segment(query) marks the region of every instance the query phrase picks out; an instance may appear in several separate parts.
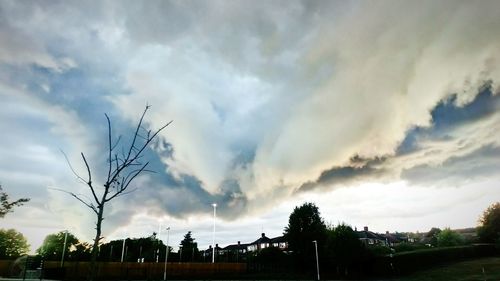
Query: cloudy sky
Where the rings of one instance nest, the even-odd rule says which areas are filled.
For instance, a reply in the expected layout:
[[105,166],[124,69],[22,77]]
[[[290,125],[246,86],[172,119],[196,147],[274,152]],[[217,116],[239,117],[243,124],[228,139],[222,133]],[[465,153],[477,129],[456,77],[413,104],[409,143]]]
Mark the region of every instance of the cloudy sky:
[[0,228],[16,228],[27,236],[35,251],[46,234],[68,229],[87,242],[92,238],[94,219],[89,209],[57,188],[88,196],[90,191],[73,176],[61,150],[80,174],[86,171],[79,154],[84,151],[95,174],[94,183],[102,184],[100,173],[106,163],[107,128],[104,112],[110,116],[115,131],[126,145],[145,105],[152,106],[146,117],[146,127],[153,129],[173,120],[145,154],[155,172],[142,175],[132,185],[138,190],[114,201],[106,208],[104,231],[105,240],[147,236],[169,225],[174,245],[190,229],[202,249],[212,243],[213,201],[217,203],[217,242],[223,245],[254,240],[264,231],[270,236],[280,236],[293,207],[307,201],[316,203],[328,223],[346,222],[359,228],[366,225],[376,231],[426,231],[432,227],[472,228],[487,205],[500,200],[500,2],[484,1],[76,1],[0,1],[0,184],[13,198],[30,197],[31,201],[0,221]]

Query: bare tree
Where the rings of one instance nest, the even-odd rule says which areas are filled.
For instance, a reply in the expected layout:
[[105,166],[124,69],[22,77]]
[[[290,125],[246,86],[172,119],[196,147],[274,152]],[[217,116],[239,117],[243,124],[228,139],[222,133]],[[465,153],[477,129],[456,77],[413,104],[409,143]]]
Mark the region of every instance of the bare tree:
[[158,134],[169,125],[171,121],[155,131],[143,128],[143,120],[150,106],[146,106],[139,120],[130,144],[125,147],[121,146],[122,150],[118,152],[117,148],[120,144],[121,136],[114,142],[111,124],[109,116],[105,114],[107,120],[108,130],[108,138],[107,173],[103,184],[104,189],[96,187],[93,181],[93,173],[85,154],[81,153],[82,160],[85,165],[87,173],[86,177],[80,176],[73,168],[65,154],[67,161],[72,171],[76,177],[87,185],[91,192],[91,199],[71,192],[67,192],[93,211],[96,216],[96,233],[93,241],[92,254],[89,278],[91,280],[95,279],[96,267],[96,262],[99,243],[102,238],[101,233],[105,207],[107,203],[116,198],[134,191],[136,189],[128,190],[128,189],[133,180],[143,172],[153,172],[147,169],[149,162],[142,162],[145,150]]
[[22,198],[15,201],[9,201],[9,195],[5,192],[2,191],[2,187],[0,184],[0,218],[3,218],[7,213],[12,212],[14,207],[23,205],[24,203],[29,201],[31,199],[26,198]]

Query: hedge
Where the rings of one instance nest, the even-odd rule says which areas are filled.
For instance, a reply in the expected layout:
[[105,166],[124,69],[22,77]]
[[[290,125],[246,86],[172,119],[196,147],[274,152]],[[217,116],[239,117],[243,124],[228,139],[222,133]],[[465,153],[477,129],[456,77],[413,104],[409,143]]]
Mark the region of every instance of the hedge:
[[408,252],[403,252],[376,258],[374,272],[378,275],[397,275],[409,273],[420,269],[427,268],[440,264],[467,259],[498,255],[498,249],[492,244],[475,244],[473,245],[424,249]]

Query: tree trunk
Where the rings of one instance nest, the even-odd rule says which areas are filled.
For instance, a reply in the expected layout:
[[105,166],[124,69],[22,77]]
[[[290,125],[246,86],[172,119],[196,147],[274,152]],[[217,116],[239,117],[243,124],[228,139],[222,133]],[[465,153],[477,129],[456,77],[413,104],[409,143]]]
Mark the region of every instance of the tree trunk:
[[97,220],[96,225],[96,237],[95,235],[94,243],[92,248],[92,252],[90,268],[89,277],[89,281],[94,281],[96,277],[96,271],[97,259],[99,244],[101,237],[101,227],[103,219],[104,208],[104,204],[100,204],[98,208]]

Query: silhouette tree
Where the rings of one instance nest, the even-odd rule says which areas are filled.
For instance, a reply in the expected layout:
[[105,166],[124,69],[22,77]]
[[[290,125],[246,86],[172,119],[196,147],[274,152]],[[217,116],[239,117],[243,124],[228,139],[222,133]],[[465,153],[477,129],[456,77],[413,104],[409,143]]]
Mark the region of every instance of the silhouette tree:
[[184,239],[181,241],[180,245],[182,248],[183,253],[184,253],[182,257],[182,261],[194,261],[197,256],[199,251],[198,252],[197,244],[192,236],[191,231],[189,231],[184,235]]
[[105,207],[107,203],[118,197],[133,192],[127,189],[137,176],[144,172],[153,172],[147,169],[149,162],[141,162],[147,148],[159,133],[169,125],[172,121],[164,125],[155,131],[143,128],[144,117],[151,106],[146,106],[135,129],[132,139],[129,145],[122,147],[121,151],[118,148],[122,137],[118,137],[115,142],[113,135],[110,118],[105,114],[108,127],[108,135],[107,172],[104,179],[103,188],[96,186],[93,180],[93,173],[87,160],[83,152],[81,154],[82,159],[87,171],[85,178],[76,173],[71,164],[65,155],[67,162],[75,176],[81,181],[87,185],[91,193],[91,199],[89,200],[84,196],[65,191],[89,208],[96,214],[96,233],[93,241],[89,280],[93,280],[95,277],[99,243],[102,238],[101,236]]
[[9,201],[9,197],[8,194],[2,191],[2,187],[0,184],[0,218],[3,218],[7,213],[12,212],[14,207],[23,205],[25,203],[29,201],[31,199],[26,198],[22,198],[12,202]]
[[314,265],[314,245],[312,241],[316,240],[318,244],[318,249],[320,252],[323,247],[326,239],[326,227],[324,222],[320,215],[318,207],[312,203],[305,203],[299,207],[295,207],[289,218],[289,222],[284,231],[284,235],[289,244],[289,248],[296,258],[296,262],[301,265],[310,266]]
[[364,249],[355,231],[350,226],[343,224],[341,224],[335,227],[330,228],[327,232],[328,235],[326,244],[327,256],[331,260],[337,265],[337,274],[343,272],[347,276],[349,267],[353,264],[355,260],[359,258],[363,255]]

